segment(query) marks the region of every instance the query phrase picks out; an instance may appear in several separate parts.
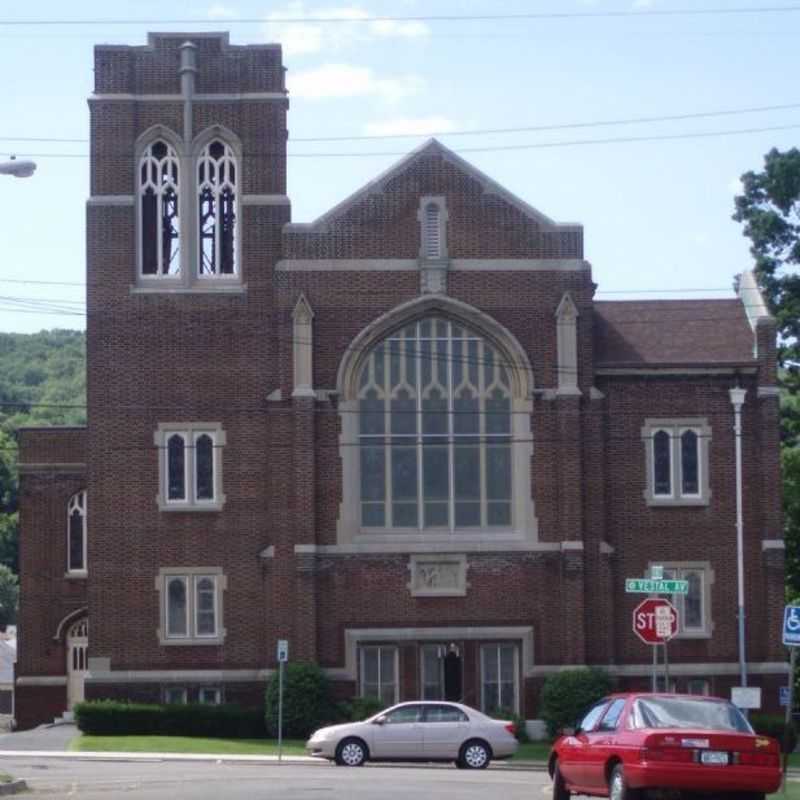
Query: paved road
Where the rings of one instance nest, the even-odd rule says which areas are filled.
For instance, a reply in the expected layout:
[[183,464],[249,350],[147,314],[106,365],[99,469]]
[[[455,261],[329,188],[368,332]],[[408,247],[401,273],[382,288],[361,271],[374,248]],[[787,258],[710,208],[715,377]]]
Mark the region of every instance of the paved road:
[[105,800],[122,797],[133,800],[279,800],[406,800],[410,797],[440,800],[544,800],[550,796],[550,783],[545,773],[496,769],[478,772],[459,771],[450,766],[434,767],[371,765],[358,769],[348,769],[325,765],[254,765],[171,762],[152,763],[67,761],[38,757],[0,758],[0,768],[26,780],[32,792],[23,797],[80,800]]

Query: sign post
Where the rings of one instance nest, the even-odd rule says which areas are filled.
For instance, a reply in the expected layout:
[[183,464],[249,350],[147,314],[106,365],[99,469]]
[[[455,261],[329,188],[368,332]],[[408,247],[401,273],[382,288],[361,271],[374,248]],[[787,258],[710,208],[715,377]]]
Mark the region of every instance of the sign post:
[[288,640],[279,640],[277,647],[277,657],[279,672],[278,722],[278,761],[281,762],[282,758],[282,738],[283,716],[284,665],[288,660]]
[[782,641],[784,645],[790,649],[790,665],[788,685],[788,696],[785,715],[785,725],[783,747],[783,769],[782,790],[785,794],[786,786],[786,776],[788,764],[788,746],[790,738],[789,728],[791,724],[794,701],[794,684],[797,648],[800,644],[800,606],[786,606],[784,613]]
[[[669,691],[669,667],[667,643],[678,631],[678,612],[669,601],[656,598],[650,598],[656,605],[648,605],[648,601],[644,601],[638,605],[634,611],[634,619],[633,630],[641,640],[653,647],[653,668],[651,686],[653,692],[657,691],[657,676],[658,664],[657,645],[662,644],[664,649],[665,689]],[[628,578],[625,582],[625,593],[687,595],[689,590],[688,580],[664,579],[664,565],[650,565],[650,578]],[[645,615],[652,614],[652,618],[642,618],[637,625],[637,612],[644,610]]]

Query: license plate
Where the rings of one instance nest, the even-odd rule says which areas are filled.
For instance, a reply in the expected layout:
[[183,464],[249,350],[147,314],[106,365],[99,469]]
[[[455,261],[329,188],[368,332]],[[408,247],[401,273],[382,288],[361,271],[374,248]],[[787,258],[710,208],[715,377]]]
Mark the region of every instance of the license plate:
[[714,765],[727,765],[729,762],[729,753],[722,751],[702,751],[700,755],[701,764]]

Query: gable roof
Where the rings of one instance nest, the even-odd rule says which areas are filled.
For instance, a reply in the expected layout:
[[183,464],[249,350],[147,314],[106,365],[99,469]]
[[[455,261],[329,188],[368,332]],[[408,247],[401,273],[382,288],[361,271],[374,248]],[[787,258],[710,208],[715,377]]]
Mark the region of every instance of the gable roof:
[[651,365],[708,365],[727,366],[754,363],[754,337],[742,301],[738,299],[664,300],[598,302],[594,304],[596,363],[597,367],[637,367]]
[[558,223],[539,211],[434,138],[432,138],[411,151],[390,167],[312,222],[308,223],[290,223],[285,226],[286,230],[324,230],[327,226],[370,195],[383,192],[386,184],[405,171],[414,162],[426,157],[439,156],[481,184],[484,193],[499,196],[543,228],[557,228],[561,230],[582,230],[580,223]]

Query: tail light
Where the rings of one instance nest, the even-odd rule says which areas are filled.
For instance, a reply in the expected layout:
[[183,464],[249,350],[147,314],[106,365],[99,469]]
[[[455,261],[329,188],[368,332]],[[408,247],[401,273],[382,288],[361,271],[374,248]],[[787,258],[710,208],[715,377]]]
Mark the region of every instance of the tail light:
[[512,736],[516,736],[516,727],[515,723],[511,722],[504,723],[504,727]]
[[694,749],[677,747],[647,747],[640,750],[640,760],[645,761],[668,763],[691,763],[696,760]]
[[772,767],[778,767],[780,764],[778,753],[760,752],[741,752],[734,755],[735,763],[742,765]]

